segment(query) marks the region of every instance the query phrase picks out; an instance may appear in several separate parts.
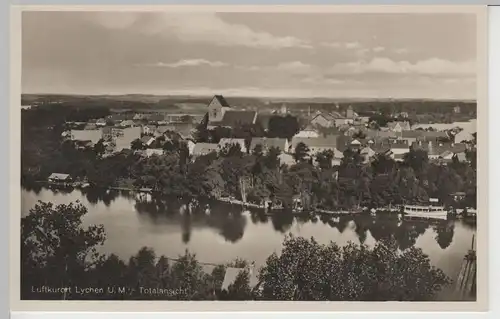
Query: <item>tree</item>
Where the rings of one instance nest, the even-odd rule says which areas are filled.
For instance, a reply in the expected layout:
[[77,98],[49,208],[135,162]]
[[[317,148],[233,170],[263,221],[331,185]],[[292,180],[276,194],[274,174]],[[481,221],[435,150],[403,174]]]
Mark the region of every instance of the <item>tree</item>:
[[296,238],[290,235],[285,238],[284,247],[279,257],[275,252],[268,258],[265,265],[260,271],[259,278],[263,286],[261,298],[267,300],[298,300],[363,301],[420,301],[431,300],[450,281],[441,270],[431,266],[428,257],[419,249],[413,247],[399,252],[394,241],[378,243],[371,249],[364,245],[359,246],[351,243],[341,248],[336,244],[323,245],[319,244],[313,239],[308,240],[300,237]]
[[104,155],[105,150],[104,141],[105,140],[101,139],[94,145],[94,151],[98,156],[102,156],[103,153]]
[[[54,287],[66,287],[85,283],[88,278],[89,271],[102,260],[102,256],[97,252],[97,247],[103,244],[105,239],[104,229],[102,225],[93,225],[86,228],[82,226],[82,219],[88,210],[79,202],[54,206],[52,203],[38,202],[28,215],[21,219],[21,275],[22,293],[23,299],[46,298],[40,293],[32,292],[31,287],[46,285]],[[67,294],[62,293],[54,295],[55,299],[69,298]]]
[[145,148],[144,145],[140,139],[136,139],[131,142],[131,149],[135,151],[136,150],[143,150]]
[[269,120],[268,127],[268,137],[275,137],[291,139],[300,129],[299,123],[297,118],[291,115],[281,116],[277,115],[273,115]]
[[334,152],[331,150],[325,150],[316,154],[316,161],[321,169],[331,169],[332,167],[332,163],[334,156]]
[[240,271],[236,277],[234,282],[228,286],[227,299],[232,300],[248,300],[252,299],[251,288],[249,282],[249,270],[245,269]]
[[293,155],[294,159],[297,163],[305,161],[306,157],[308,156],[309,150],[308,146],[302,142],[299,142],[296,147]]

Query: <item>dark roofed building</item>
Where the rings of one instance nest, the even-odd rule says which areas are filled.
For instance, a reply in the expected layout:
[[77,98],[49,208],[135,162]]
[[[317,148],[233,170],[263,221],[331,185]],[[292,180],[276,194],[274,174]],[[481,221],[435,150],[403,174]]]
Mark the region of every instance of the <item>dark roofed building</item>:
[[221,106],[226,107],[230,107],[230,106],[226,99],[221,95],[216,95],[215,94],[214,99],[216,99]]
[[219,122],[214,122],[210,123],[211,126],[215,126],[230,127],[230,128],[237,127],[243,125],[249,125],[254,124],[256,120],[257,112],[253,111],[243,111],[229,110],[224,113],[222,120]]

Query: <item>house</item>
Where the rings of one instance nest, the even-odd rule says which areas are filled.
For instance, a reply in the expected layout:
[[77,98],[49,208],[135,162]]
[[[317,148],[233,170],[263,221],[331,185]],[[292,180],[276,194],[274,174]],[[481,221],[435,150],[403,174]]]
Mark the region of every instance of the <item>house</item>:
[[397,155],[403,155],[409,152],[410,150],[410,145],[412,145],[407,143],[407,142],[400,140],[394,140],[390,145],[390,149],[392,153],[396,156]]
[[335,127],[339,127],[343,125],[350,125],[354,124],[354,119],[350,118],[338,118],[334,119],[334,125]]
[[243,153],[247,153],[247,149],[246,146],[245,141],[244,139],[232,138],[221,138],[219,142],[219,150],[221,150],[225,148],[225,147],[229,147],[233,145],[239,145],[241,150]]
[[84,130],[96,130],[97,128],[97,127],[96,123],[87,123],[84,128]]
[[295,164],[296,163],[294,157],[290,154],[285,153],[281,153],[278,157],[280,161],[280,165],[291,166]]
[[149,147],[155,140],[156,139],[150,136],[144,136],[141,138],[141,142],[147,147]]
[[402,133],[400,132],[395,132],[387,130],[388,131],[377,130],[371,129],[367,129],[362,132],[366,135],[367,138],[378,139],[397,139],[401,138]]
[[143,135],[144,134],[149,135],[153,135],[156,131],[156,127],[151,125],[146,125],[142,126]]
[[195,146],[197,144],[195,143],[191,140],[187,140],[186,142],[189,152],[189,154],[192,154]]
[[398,139],[400,139],[407,142],[410,145],[419,140],[425,139],[425,132],[420,130],[403,130],[401,133],[401,137]]
[[102,137],[103,139],[103,131],[100,129],[96,129],[94,130],[71,130],[70,132],[70,136],[71,140],[76,141],[90,141],[91,144],[96,144]]
[[209,124],[214,123],[221,122],[226,111],[230,110],[232,108],[231,107],[224,97],[221,95],[215,95],[212,99],[208,105],[207,109],[208,115],[208,120]]
[[360,154],[363,158],[365,163],[370,161],[377,153],[369,146],[365,146],[367,147],[362,148],[360,152]]
[[287,139],[285,138],[267,138],[263,137],[265,138],[252,138],[250,145],[250,151],[253,151],[257,145],[261,145],[262,146],[262,150],[264,154],[268,152],[272,147],[274,147],[278,149],[282,152],[286,152],[289,148],[289,144]]
[[164,154],[164,150],[162,149],[147,149],[145,150],[144,151],[146,156],[149,157],[154,156],[152,155],[157,155],[159,156]]
[[474,139],[473,134],[465,130],[461,130],[461,131],[457,133],[454,137],[455,144],[456,143],[460,143],[466,141],[473,141]]
[[209,122],[208,127],[210,129],[217,127],[225,127],[232,128],[239,127],[243,125],[252,125],[256,123],[257,115],[257,111],[235,110],[228,110],[224,112],[221,121],[215,122],[216,121]]
[[193,148],[191,153],[189,154],[195,157],[205,155],[206,155],[213,152],[217,152],[219,147],[218,144],[212,143],[196,143]]
[[318,131],[313,128],[309,126],[295,134],[294,137],[309,138],[316,138],[320,136],[318,132]]
[[350,104],[346,111],[346,117],[347,119],[351,119],[353,120],[358,117],[358,114],[355,112],[354,111],[351,105]]
[[335,119],[332,115],[324,113],[319,113],[314,116],[310,122],[310,125],[314,126],[325,127],[331,127],[335,126]]
[[95,126],[102,127],[107,125],[107,124],[105,119],[98,119],[95,124],[97,125]]
[[458,114],[462,111],[461,110],[460,106],[455,106],[453,110],[454,110],[454,113]]
[[467,157],[465,152],[459,152],[461,153],[456,153],[455,155],[458,161],[462,163],[468,162],[467,161]]
[[395,122],[391,122],[387,123],[387,127],[388,127],[390,131],[396,132],[400,132],[400,133],[406,130],[411,130],[411,127],[409,122],[407,121],[402,122],[398,121],[393,121]]
[[289,152],[294,154],[296,146],[300,143],[305,144],[309,149],[309,155],[313,156],[320,152],[328,150],[335,151],[337,147],[337,142],[338,136],[334,135],[329,135],[331,136],[324,137],[310,138],[294,137],[292,140]]
[[454,192],[456,193],[451,193],[450,196],[453,200],[457,202],[465,199],[466,195],[466,193],[464,192]]
[[53,173],[48,177],[48,181],[52,183],[67,183],[72,181],[71,176],[68,174],[57,173]]
[[142,127],[130,127],[128,128],[118,129],[114,129],[112,134],[114,135],[113,141],[115,145],[115,152],[119,152],[125,149],[130,149],[132,141],[136,139],[141,139]]

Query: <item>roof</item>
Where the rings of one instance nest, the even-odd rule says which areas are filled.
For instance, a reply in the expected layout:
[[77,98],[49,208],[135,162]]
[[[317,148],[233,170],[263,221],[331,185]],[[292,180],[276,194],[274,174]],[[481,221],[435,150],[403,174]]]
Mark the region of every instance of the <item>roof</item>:
[[[235,280],[239,273],[246,269],[245,268],[241,268],[227,267],[226,270],[223,282],[221,288],[221,290],[227,290],[230,285],[234,283]],[[249,272],[249,285],[251,289],[255,287],[258,283],[258,280],[257,273],[253,267],[248,267],[250,268],[247,268]]]
[[98,129],[94,130],[71,130],[70,133],[71,139],[77,141],[90,141],[95,144],[96,143],[101,139],[103,135],[103,131],[101,129]]
[[194,147],[192,153],[193,151],[193,155],[204,155],[212,152],[213,151],[217,151],[218,148],[218,144],[212,143],[196,143]]
[[295,160],[293,156],[289,154],[285,153],[281,153],[278,157],[280,161],[280,163],[286,165],[290,165],[288,166],[295,164]]
[[405,138],[415,138],[425,136],[425,131],[417,130],[406,130],[402,131],[402,137]]
[[330,135],[329,136],[323,137],[313,137],[309,138],[305,137],[293,137],[292,142],[292,147],[294,150],[299,143],[303,143],[310,148],[311,147],[327,147],[336,148],[337,146],[338,135]]
[[397,132],[389,131],[372,130],[368,129],[369,130],[364,130],[363,132],[367,137],[376,138],[394,138],[398,137],[399,134]]
[[328,121],[334,121],[335,119],[336,118],[331,115],[327,113],[319,113],[315,115],[311,120],[311,122],[315,120],[316,118],[320,117],[320,116],[324,118]]
[[145,144],[151,143],[151,140],[154,140],[154,138],[150,136],[143,136],[141,139],[141,141]]
[[270,119],[275,115],[271,114],[265,114],[259,113],[258,112],[257,117],[255,122],[261,125],[264,130],[267,130],[269,126],[269,123]]
[[121,124],[119,125],[124,126],[131,126],[135,124],[132,120],[125,120],[119,123]]
[[393,129],[399,124],[400,127],[404,130],[409,130],[411,127],[409,122],[393,121],[395,122],[391,122],[387,123],[387,127],[390,127],[388,128]]
[[71,177],[70,176],[69,174],[57,173],[52,173],[49,177],[49,179],[54,179],[65,180]]
[[252,138],[250,146],[250,149],[253,150],[256,146],[260,144],[264,150],[268,150],[273,147],[275,147],[281,150],[282,151],[286,151],[287,141],[287,139],[283,138],[267,138],[263,137],[265,138]]
[[230,106],[226,99],[221,95],[214,95],[214,98],[222,105],[220,106],[226,107],[230,107]]
[[224,113],[222,120],[219,122],[212,122],[209,124],[221,126],[234,127],[242,125],[254,124],[256,117],[257,112],[255,111],[230,110],[229,110]]
[[389,144],[391,149],[409,149],[410,145],[408,143],[400,141],[396,141],[395,143],[391,143]]

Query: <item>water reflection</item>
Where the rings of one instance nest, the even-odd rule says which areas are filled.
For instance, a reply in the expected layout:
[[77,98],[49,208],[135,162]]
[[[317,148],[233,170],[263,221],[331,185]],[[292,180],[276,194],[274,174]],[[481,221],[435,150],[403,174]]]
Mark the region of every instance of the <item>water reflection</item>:
[[[91,205],[102,203],[109,208],[119,197],[135,202],[132,207],[137,215],[145,224],[154,226],[156,230],[164,231],[166,225],[173,225],[181,229],[181,240],[185,245],[190,242],[193,229],[212,229],[227,241],[235,244],[243,238],[248,221],[254,225],[271,223],[273,230],[283,234],[291,231],[293,226],[319,224],[313,227],[324,227],[324,225],[337,230],[339,234],[346,232],[352,233],[361,243],[365,243],[370,236],[376,241],[384,241],[395,239],[399,248],[403,250],[414,246],[419,238],[429,229],[433,231],[434,239],[442,250],[447,249],[454,240],[456,221],[442,221],[436,222],[404,220],[400,222],[397,218],[383,217],[372,217],[368,215],[345,216],[333,217],[325,215],[312,216],[308,214],[295,215],[288,212],[278,212],[272,215],[260,210],[244,209],[240,206],[206,200],[195,202],[188,199],[168,198],[154,198],[149,201],[137,201],[132,193],[115,190],[107,190],[87,188],[80,192]],[[54,195],[72,193],[71,189],[50,189]],[[43,188],[33,185],[25,189],[39,195]],[[470,221],[462,221],[467,228],[475,231],[475,223]]]

